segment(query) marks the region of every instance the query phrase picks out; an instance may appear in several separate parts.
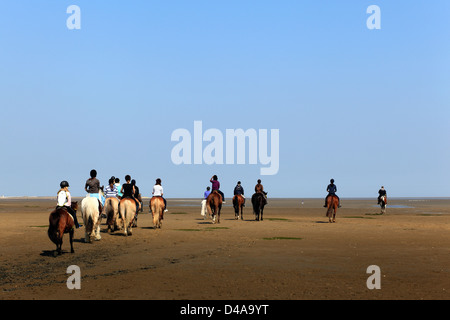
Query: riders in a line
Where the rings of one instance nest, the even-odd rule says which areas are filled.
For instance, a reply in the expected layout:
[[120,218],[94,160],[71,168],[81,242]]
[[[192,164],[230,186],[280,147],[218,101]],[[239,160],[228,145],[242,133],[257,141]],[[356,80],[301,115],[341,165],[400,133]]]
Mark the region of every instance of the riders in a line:
[[100,200],[101,204],[104,205],[105,203],[105,199],[100,192],[101,188],[100,185],[100,181],[96,178],[97,174],[97,171],[93,169],[93,170],[90,171],[90,177],[86,182],[85,187],[85,191],[91,196],[89,197],[94,197]]
[[153,196],[157,197],[161,197],[163,199],[165,207],[164,208],[164,212],[167,212],[167,202],[165,198],[163,196],[163,188],[161,184],[161,179],[159,178],[157,178],[154,186],[152,192]]
[[225,200],[224,195],[222,191],[220,191],[220,181],[219,183],[217,175],[214,175],[210,180],[210,181],[212,184],[212,191],[210,192],[216,191],[221,195],[223,203],[225,203]]
[[337,189],[336,185],[334,183],[334,179],[332,179],[331,178],[330,183],[327,187],[327,190],[328,194],[325,199],[325,203],[324,207],[327,207],[327,200],[329,196],[335,196],[337,197],[339,202],[338,207],[341,207],[340,202],[340,198],[336,195]]
[[246,201],[244,194],[244,190],[241,184],[241,181],[238,181],[237,184],[234,189],[234,195],[241,195],[244,200],[243,206],[245,206],[245,199]]
[[381,197],[388,195],[387,194],[387,193],[384,187],[385,186],[381,186],[381,188],[378,192],[379,194],[378,199],[378,203],[379,205],[381,201]]
[[126,183],[122,185],[122,187],[121,191],[123,194],[121,198],[122,199],[129,198],[134,200],[136,204],[136,213],[137,213],[139,208],[139,204],[138,200],[134,197],[135,193],[135,190],[134,185],[131,184],[131,177],[130,175],[126,175],[125,177]]
[[264,188],[262,184],[261,185],[261,180],[259,179],[258,178],[257,183],[255,186],[255,193],[261,193],[264,195],[264,199],[266,206],[267,204],[267,192],[264,191]]
[[67,210],[68,213],[73,217],[75,226],[77,228],[81,227],[80,226],[77,219],[76,213],[71,207],[71,197],[68,187],[69,189],[69,183],[66,181],[62,181],[60,184],[60,189],[57,194],[57,208],[61,207]]

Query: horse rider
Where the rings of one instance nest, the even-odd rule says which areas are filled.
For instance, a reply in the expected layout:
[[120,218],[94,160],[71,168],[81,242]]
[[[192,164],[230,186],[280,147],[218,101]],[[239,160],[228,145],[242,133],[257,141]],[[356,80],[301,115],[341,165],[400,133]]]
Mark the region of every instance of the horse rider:
[[69,183],[66,181],[62,181],[60,184],[60,189],[57,194],[57,208],[61,207],[62,208],[66,209],[68,213],[72,216],[76,228],[79,228],[80,226],[77,219],[76,213],[71,207],[71,197],[68,187],[69,189]]
[[206,191],[204,193],[204,200],[206,200],[210,194],[211,192],[210,190],[212,189],[208,186],[206,189]]
[[152,192],[153,196],[162,198],[164,202],[164,212],[167,212],[167,203],[166,199],[163,196],[163,188],[161,184],[161,179],[159,178],[157,178],[154,187],[153,185],[153,190]]
[[262,184],[261,185],[261,180],[259,179],[258,178],[257,183],[255,186],[255,193],[262,193],[264,197],[265,205],[267,204],[267,192],[264,191],[264,188]]
[[244,200],[244,202],[242,206],[246,207],[245,206],[245,201],[246,199],[244,195],[244,190],[242,186],[241,185],[241,181],[238,181],[236,187],[234,189],[234,195],[241,195]]
[[109,179],[109,183],[107,187],[105,187],[105,199],[113,197],[117,198],[118,194],[118,190],[115,184],[114,185],[115,178],[113,177]]
[[138,200],[134,197],[135,193],[135,188],[133,184],[131,184],[131,177],[130,175],[126,175],[125,177],[126,183],[122,185],[121,192],[123,194],[121,198],[122,199],[129,198],[134,200],[136,204],[136,214],[138,213],[140,204],[139,204]]
[[122,188],[120,183],[120,179],[119,178],[115,178],[114,183],[114,184],[116,187],[118,191],[118,195],[117,196],[119,200],[120,200],[123,195],[121,192]]
[[336,185],[334,183],[334,179],[332,179],[331,178],[330,183],[327,187],[327,190],[328,194],[325,199],[325,203],[324,207],[327,207],[327,200],[329,196],[335,196],[337,197],[339,202],[338,207],[341,207],[340,202],[340,198],[336,195],[337,189]]
[[379,194],[378,199],[378,203],[379,205],[381,201],[381,197],[388,195],[387,194],[386,189],[385,191],[384,186],[381,186],[381,188],[378,192]]
[[224,195],[222,191],[220,191],[220,181],[219,183],[217,175],[214,175],[210,180],[210,181],[212,184],[212,191],[210,192],[216,191],[220,194],[222,198],[222,202],[225,203],[225,200]]
[[101,203],[103,207],[105,203],[105,199],[100,192],[103,188],[104,187],[100,187],[100,182],[97,178],[97,171],[93,169],[93,170],[90,171],[90,177],[86,182],[85,187],[85,191],[91,196],[89,197],[94,197],[98,199]]

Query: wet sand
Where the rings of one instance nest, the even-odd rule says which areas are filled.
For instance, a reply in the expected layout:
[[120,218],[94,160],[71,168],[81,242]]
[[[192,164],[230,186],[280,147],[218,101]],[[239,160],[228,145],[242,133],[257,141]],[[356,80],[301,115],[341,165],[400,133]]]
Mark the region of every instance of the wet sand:
[[[231,300],[338,300],[389,300],[406,299],[449,300],[450,293],[450,199],[391,199],[385,215],[377,215],[380,211],[375,199],[343,199],[336,223],[328,224],[322,199],[270,199],[264,213],[264,221],[255,222],[249,200],[244,212],[244,220],[235,220],[231,200],[227,199],[218,225],[200,216],[200,199],[168,199],[169,211],[165,216],[162,229],[154,230],[148,208],[148,198],[145,209],[140,215],[132,236],[124,237],[120,231],[112,234],[106,233],[105,218],[102,222],[102,239],[91,244],[83,243],[84,227],[75,231],[74,255],[70,253],[69,236],[65,234],[62,255],[53,258],[54,245],[47,236],[48,218],[56,200],[41,198],[11,199],[0,199],[0,279],[2,300],[47,299],[72,299]],[[66,271],[70,265],[79,265],[81,272],[81,290],[69,290],[65,284],[69,276]],[[368,276],[367,267],[377,265],[381,271],[381,289],[367,289]],[[81,212],[77,214],[81,223]]]

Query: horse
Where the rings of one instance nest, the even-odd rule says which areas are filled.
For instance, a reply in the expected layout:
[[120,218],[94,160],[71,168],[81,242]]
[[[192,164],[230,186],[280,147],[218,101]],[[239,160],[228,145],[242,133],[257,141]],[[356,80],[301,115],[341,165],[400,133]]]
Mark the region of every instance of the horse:
[[152,212],[153,221],[154,229],[159,228],[161,228],[164,212],[164,207],[165,207],[163,198],[159,196],[153,196],[150,200],[150,208]]
[[[57,207],[54,211],[50,213],[49,220],[48,236],[52,242],[56,244],[56,250],[54,253],[55,256],[61,254],[62,252],[63,235],[69,232],[71,251],[71,253],[74,253],[73,244],[74,229],[75,225],[74,220],[70,213],[63,207]],[[71,208],[76,212],[78,208],[78,202],[71,202]]]
[[380,197],[380,204],[381,210],[381,214],[382,216],[385,212],[386,213],[387,197],[388,196],[384,195]]
[[106,231],[111,232],[115,231],[119,229],[118,221],[119,209],[119,199],[115,197],[110,197],[105,200],[104,212],[107,218],[107,225],[108,227]]
[[222,197],[217,191],[217,190],[212,191],[206,200],[207,211],[209,215],[213,221],[213,223],[220,223],[220,214],[222,207]]
[[263,212],[265,204],[265,197],[263,193],[257,192],[252,195],[252,203],[253,209],[255,216],[255,220],[258,221],[260,220],[263,221]]
[[233,198],[233,205],[235,212],[235,220],[238,220],[239,218],[239,210],[240,212],[240,217],[242,221],[243,219],[243,207],[245,199],[244,198],[242,195],[235,195]]
[[81,203],[81,207],[82,217],[84,222],[85,228],[85,242],[90,243],[94,237],[97,242],[101,239],[100,230],[102,207],[102,205],[99,199],[88,195],[83,199]]
[[326,215],[329,219],[329,222],[336,222],[336,214],[339,203],[339,199],[334,195],[330,195],[327,199],[327,211]]
[[120,211],[120,217],[123,223],[124,233],[125,236],[132,235],[132,228],[138,212],[139,208],[139,204],[132,198],[122,198],[120,201],[120,207],[119,205]]

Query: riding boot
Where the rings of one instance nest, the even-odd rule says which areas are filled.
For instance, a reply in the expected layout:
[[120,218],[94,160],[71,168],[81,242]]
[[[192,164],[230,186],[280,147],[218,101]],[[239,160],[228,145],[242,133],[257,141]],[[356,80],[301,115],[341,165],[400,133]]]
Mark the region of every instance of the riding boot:
[[71,215],[74,221],[74,224],[76,228],[79,228],[80,226],[77,219],[76,212],[70,207],[65,207],[67,208],[67,212]]
[[325,203],[323,207],[325,207],[326,209],[327,205],[327,203],[328,195],[325,199]]
[[73,217],[75,226],[77,229],[80,228],[80,224],[78,222],[76,214],[74,214]]

